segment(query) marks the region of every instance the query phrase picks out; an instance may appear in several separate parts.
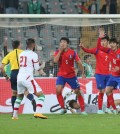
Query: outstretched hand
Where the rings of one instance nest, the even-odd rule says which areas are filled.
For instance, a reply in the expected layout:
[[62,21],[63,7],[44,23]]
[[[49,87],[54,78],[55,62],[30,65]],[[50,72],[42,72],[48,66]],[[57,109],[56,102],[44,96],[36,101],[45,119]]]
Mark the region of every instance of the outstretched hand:
[[83,42],[80,42],[79,46],[81,47],[85,47],[84,46]]
[[103,28],[99,28],[99,37],[101,38],[105,36],[105,30]]

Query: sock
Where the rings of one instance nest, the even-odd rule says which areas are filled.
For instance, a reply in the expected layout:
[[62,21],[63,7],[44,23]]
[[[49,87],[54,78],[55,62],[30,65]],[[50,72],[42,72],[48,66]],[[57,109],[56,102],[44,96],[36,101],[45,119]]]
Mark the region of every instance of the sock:
[[57,99],[59,103],[59,104],[61,107],[61,108],[65,109],[64,102],[64,100],[62,94],[58,94],[60,95],[57,95]]
[[14,105],[13,117],[17,117],[17,114],[22,100],[22,98],[17,97],[17,98]]
[[27,98],[31,101],[34,99],[33,94],[28,93],[30,94],[27,95]]
[[40,95],[37,100],[36,103],[36,113],[41,113],[41,109],[42,109],[45,98],[45,96],[44,95]]
[[104,93],[100,93],[99,91],[98,100],[98,109],[101,110],[102,110],[103,100]]
[[12,107],[14,111],[14,105],[16,98],[16,96],[12,96],[11,99]]
[[113,93],[107,96],[108,98],[109,103],[115,111],[116,109],[116,107],[114,102]]
[[84,99],[82,95],[80,95],[76,98],[78,98],[78,101],[80,105],[81,111],[82,113],[85,109]]
[[107,98],[107,108],[110,108],[110,103],[109,105],[108,96]]

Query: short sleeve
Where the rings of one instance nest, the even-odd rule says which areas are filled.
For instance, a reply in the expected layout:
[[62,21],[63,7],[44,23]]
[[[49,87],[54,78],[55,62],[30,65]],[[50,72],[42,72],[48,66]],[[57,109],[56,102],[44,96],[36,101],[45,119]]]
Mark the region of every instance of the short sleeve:
[[2,61],[2,64],[6,64],[5,65],[9,63],[9,56],[10,58],[9,54],[5,56]]

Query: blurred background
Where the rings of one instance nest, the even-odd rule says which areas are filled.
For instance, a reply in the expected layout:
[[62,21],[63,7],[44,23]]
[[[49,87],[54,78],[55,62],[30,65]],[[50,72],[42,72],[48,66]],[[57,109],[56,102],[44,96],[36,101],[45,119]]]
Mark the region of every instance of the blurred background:
[[0,14],[119,14],[120,12],[120,0],[0,0]]

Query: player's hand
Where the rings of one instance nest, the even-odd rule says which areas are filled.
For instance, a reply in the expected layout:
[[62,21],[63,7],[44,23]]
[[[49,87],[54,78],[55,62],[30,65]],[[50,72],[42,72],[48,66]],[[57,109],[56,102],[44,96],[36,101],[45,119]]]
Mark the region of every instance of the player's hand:
[[112,69],[114,71],[112,72],[116,72],[120,71],[120,67],[116,66]]
[[64,51],[64,47],[60,46],[59,51],[62,53]]
[[10,79],[11,78],[6,75],[5,78],[8,82]]
[[105,32],[103,28],[99,28],[99,37],[101,38],[105,36]]
[[84,46],[83,42],[80,42],[79,46],[81,47],[85,47]]

